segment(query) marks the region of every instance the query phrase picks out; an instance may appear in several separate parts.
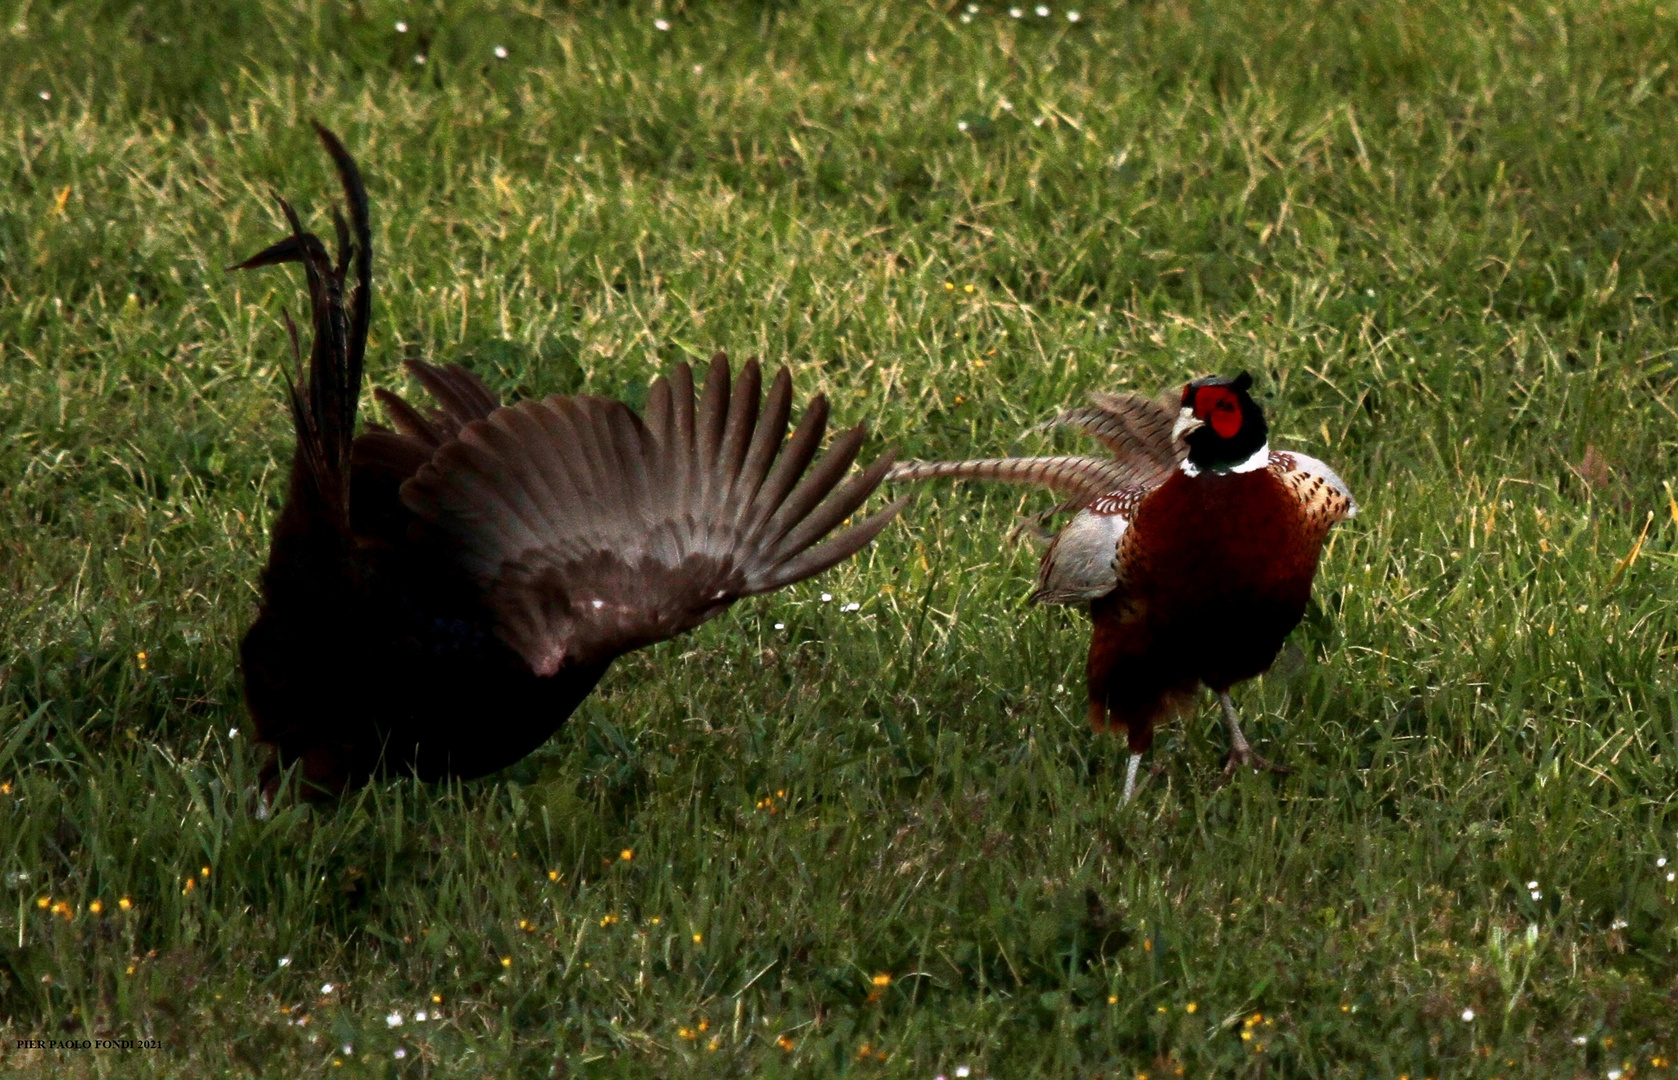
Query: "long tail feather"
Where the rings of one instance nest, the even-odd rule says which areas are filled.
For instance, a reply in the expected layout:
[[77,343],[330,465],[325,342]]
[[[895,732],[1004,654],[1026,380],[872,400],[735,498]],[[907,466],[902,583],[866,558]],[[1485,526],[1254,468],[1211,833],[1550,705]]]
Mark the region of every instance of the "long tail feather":
[[[316,122],[317,135],[334,161],[350,217],[334,214],[340,249],[335,264],[317,236],[303,229],[298,215],[284,199],[278,200],[293,234],[236,265],[232,269],[248,269],[299,261],[305,269],[311,307],[313,339],[307,371],[291,379],[290,398],[297,443],[292,482],[294,493],[304,496],[297,513],[322,512],[335,528],[348,533],[350,460],[370,315],[372,250],[368,201],[358,167],[335,135]],[[351,271],[355,281],[346,298],[345,289]]]
[[1040,486],[1080,498],[1090,498],[1126,485],[1129,473],[1114,461],[1082,456],[979,459],[956,462],[907,461],[894,466],[886,475],[886,483],[893,483],[937,479],[979,480]]

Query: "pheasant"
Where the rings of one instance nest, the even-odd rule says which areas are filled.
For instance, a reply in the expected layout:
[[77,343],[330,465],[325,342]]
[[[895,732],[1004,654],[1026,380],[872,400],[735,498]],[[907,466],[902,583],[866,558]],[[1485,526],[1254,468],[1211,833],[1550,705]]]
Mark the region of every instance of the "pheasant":
[[1089,722],[1096,731],[1125,727],[1130,752],[1122,802],[1132,801],[1141,757],[1151,746],[1156,726],[1189,712],[1202,683],[1218,697],[1231,741],[1226,776],[1242,765],[1282,770],[1255,754],[1243,734],[1229,689],[1266,671],[1305,611],[1324,540],[1333,524],[1358,513],[1347,485],[1325,463],[1300,453],[1271,451],[1265,415],[1249,393],[1253,381],[1245,371],[1233,379],[1206,377],[1186,384],[1178,404],[1133,394],[1093,394],[1091,406],[1064,411],[1050,422],[1078,427],[1107,445],[1114,458],[1070,456],[900,463],[887,474],[888,482],[948,477],[1034,484],[1060,491],[1068,500],[1054,509],[1077,511],[1048,545],[1030,601],[1059,604],[1087,603],[1093,629],[1086,671]]
[[617,401],[578,394],[504,406],[478,377],[459,367],[410,362],[407,368],[441,407],[424,411],[387,392],[376,392],[395,428],[354,431],[371,311],[372,248],[368,201],[357,165],[334,134],[315,125],[341,182],[349,219],[337,213],[337,261],[281,198],[292,234],[233,269],[300,261],[306,274],[314,333],[306,374],[289,315],[293,374],[287,372],[296,443],[286,500],[273,527],[258,616],[240,646],[246,698],[259,740],[272,749],[260,783],[265,803],[276,791],[281,771],[298,762],[305,793],[318,798],[387,773],[470,778],[506,767],[542,744],[589,694],[616,657],[697,627],[743,597],[771,591],[823,572],[865,547],[901,508],[901,502],[839,529],[879,486],[892,460],[888,454],[846,479],[865,436],[862,426],[843,432],[816,461],[829,413],[824,397],[813,398],[790,437],[791,378],[782,368],[764,396],[759,365],[746,363],[735,380],[721,352],[712,361],[701,395],[686,364],[650,386],[643,417]]

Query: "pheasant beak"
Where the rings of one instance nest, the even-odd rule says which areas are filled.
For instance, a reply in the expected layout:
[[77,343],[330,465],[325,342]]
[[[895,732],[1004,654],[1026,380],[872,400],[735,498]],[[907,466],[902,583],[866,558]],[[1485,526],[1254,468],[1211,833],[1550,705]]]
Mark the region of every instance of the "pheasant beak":
[[1205,426],[1205,422],[1196,416],[1192,407],[1185,406],[1181,410],[1173,428],[1171,437],[1173,442],[1179,441],[1194,431]]

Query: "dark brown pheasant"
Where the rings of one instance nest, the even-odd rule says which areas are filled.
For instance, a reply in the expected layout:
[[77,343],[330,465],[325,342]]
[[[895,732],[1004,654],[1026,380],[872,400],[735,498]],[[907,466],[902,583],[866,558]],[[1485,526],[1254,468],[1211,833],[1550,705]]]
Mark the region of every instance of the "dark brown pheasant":
[[1044,485],[1068,496],[1060,508],[1078,511],[1044,552],[1033,602],[1088,603],[1094,629],[1086,671],[1090,722],[1096,730],[1125,727],[1130,751],[1123,801],[1133,796],[1140,757],[1151,746],[1156,725],[1191,710],[1201,683],[1218,695],[1232,744],[1226,774],[1242,764],[1274,768],[1253,752],[1242,733],[1228,689],[1267,670],[1306,608],[1322,546],[1331,525],[1358,512],[1348,488],[1325,463],[1299,453],[1270,451],[1265,417],[1248,392],[1252,379],[1245,372],[1235,379],[1205,378],[1187,384],[1177,405],[1136,395],[1093,394],[1093,406],[1064,412],[1052,422],[1080,427],[1113,450],[1114,460],[1077,456],[904,463],[891,470],[888,481],[950,477]]
[[353,434],[370,316],[372,248],[367,199],[357,166],[333,134],[316,125],[344,189],[349,218],[337,217],[337,262],[281,200],[293,234],[237,268],[301,261],[307,276],[314,333],[308,369],[290,382],[296,445],[287,499],[274,527],[259,616],[241,644],[246,697],[260,739],[273,749],[262,787],[271,796],[283,768],[298,761],[306,792],[330,793],[385,772],[412,773],[426,779],[481,776],[520,759],[548,738],[591,691],[615,657],[698,626],[743,597],[770,591],[822,572],[866,546],[900,508],[895,505],[836,532],[882,482],[890,456],[845,480],[865,436],[861,426],[843,433],[812,467],[826,424],[826,400],[815,397],[788,439],[792,380],[783,368],[763,398],[760,368],[749,362],[734,382],[722,354],[715,357],[698,401],[687,365],[650,387],[644,419],[619,402],[588,396],[556,396],[505,407],[473,373],[414,362],[408,368],[442,407],[429,415],[379,390],[395,429]]

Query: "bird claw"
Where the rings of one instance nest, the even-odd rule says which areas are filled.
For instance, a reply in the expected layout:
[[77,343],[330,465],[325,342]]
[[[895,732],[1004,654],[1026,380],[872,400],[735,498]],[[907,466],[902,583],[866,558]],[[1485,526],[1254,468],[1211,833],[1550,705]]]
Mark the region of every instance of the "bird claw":
[[1291,775],[1294,771],[1288,767],[1273,763],[1249,748],[1241,750],[1231,750],[1227,756],[1221,782],[1226,784],[1240,767],[1248,767],[1256,771],[1266,771],[1279,775]]

